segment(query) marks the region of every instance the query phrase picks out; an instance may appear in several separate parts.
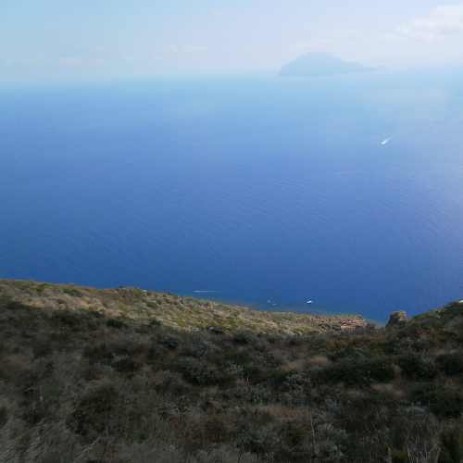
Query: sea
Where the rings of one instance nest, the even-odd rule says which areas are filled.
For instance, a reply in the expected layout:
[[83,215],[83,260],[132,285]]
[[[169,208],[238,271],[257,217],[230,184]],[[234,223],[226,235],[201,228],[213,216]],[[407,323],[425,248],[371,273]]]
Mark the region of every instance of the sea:
[[392,310],[405,310],[412,315],[463,298],[463,70],[451,69],[435,71],[370,72],[363,74],[301,79],[261,75],[167,77],[141,80],[95,83],[4,86],[0,88],[0,277],[94,286],[101,288],[129,286],[239,304],[270,310],[333,313],[357,313],[375,321],[385,321]]

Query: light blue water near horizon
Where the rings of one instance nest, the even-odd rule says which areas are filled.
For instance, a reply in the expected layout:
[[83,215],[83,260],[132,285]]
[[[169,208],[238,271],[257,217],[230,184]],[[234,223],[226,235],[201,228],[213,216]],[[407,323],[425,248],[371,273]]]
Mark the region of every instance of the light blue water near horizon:
[[371,319],[385,320],[389,311],[401,308],[413,314],[463,297],[463,76],[462,72],[418,74],[372,74],[306,80],[253,77],[166,79],[142,82],[7,89],[0,90],[0,277],[76,283],[100,287],[135,286],[258,306],[275,310],[290,309],[361,313]]

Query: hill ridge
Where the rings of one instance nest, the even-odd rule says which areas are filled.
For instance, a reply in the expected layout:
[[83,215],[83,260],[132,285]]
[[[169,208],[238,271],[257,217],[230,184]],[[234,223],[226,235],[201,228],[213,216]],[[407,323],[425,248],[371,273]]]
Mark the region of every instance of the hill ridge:
[[98,289],[75,285],[52,284],[23,280],[0,280],[0,297],[6,297],[29,306],[54,310],[80,310],[104,313],[108,316],[146,323],[161,323],[168,327],[186,330],[204,329],[216,326],[225,330],[245,329],[262,333],[303,334],[364,328],[369,324],[359,315],[325,315],[279,311],[275,312],[259,310],[220,302],[151,291],[129,287],[121,287],[114,289]]

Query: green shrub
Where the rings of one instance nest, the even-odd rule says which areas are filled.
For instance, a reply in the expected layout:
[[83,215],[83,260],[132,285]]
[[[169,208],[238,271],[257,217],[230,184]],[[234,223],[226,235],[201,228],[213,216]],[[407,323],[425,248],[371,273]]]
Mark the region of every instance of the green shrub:
[[0,429],[7,423],[8,419],[8,409],[5,407],[7,406],[0,406]]
[[324,368],[315,374],[315,381],[331,383],[343,383],[350,386],[357,386],[368,385],[374,382],[388,382],[394,379],[395,373],[393,366],[390,361],[381,357],[374,359],[368,359],[342,360]]
[[81,314],[71,312],[63,310],[53,312],[52,319],[53,321],[64,326],[75,329],[81,328],[84,321],[86,317]]
[[286,462],[303,463],[310,461],[314,454],[314,450],[312,446],[312,440],[311,431],[309,423],[293,421],[291,422],[283,422],[276,433],[277,433],[279,440],[278,446],[275,450],[275,457],[276,461]]
[[425,380],[432,379],[437,375],[437,370],[434,364],[430,360],[426,359],[419,355],[412,353],[411,353],[400,356],[398,359],[398,364],[401,369],[403,376],[408,379],[415,380]]
[[410,462],[408,454],[405,450],[397,449],[393,449],[390,451],[391,461],[393,463],[408,463]]
[[108,383],[104,383],[96,386],[85,394],[79,401],[67,422],[68,426],[76,433],[83,436],[91,436],[100,434],[111,427],[111,414],[114,409],[119,396],[118,392],[114,386]]
[[456,353],[448,353],[439,355],[436,359],[436,363],[439,369],[448,376],[454,376],[459,375],[463,373],[463,356],[461,352]]
[[83,353],[84,357],[88,358],[91,363],[97,363],[110,364],[113,360],[115,356],[114,352],[108,344],[104,343],[98,343],[100,344],[86,346]]
[[442,431],[441,436],[441,453],[439,459],[439,463],[461,463],[463,460],[463,427],[457,423],[448,426]]
[[425,383],[415,386],[411,392],[410,399],[414,402],[428,407],[432,413],[438,417],[445,418],[456,418],[460,416],[463,410],[463,392],[458,388],[440,384],[438,385]]
[[106,320],[106,324],[108,327],[112,327],[117,329],[121,329],[127,327],[127,325],[124,321],[117,319],[113,318]]
[[74,297],[78,297],[82,295],[81,291],[75,288],[69,287],[63,287],[62,289],[63,293]]
[[112,366],[117,372],[126,374],[129,376],[133,375],[142,365],[140,362],[129,356],[124,356],[112,362]]
[[256,337],[253,333],[242,331],[243,332],[238,332],[234,334],[233,338],[233,342],[239,345],[246,345],[257,342],[257,338]]
[[232,377],[227,369],[219,367],[202,360],[192,357],[186,357],[179,360],[177,367],[182,374],[185,380],[192,384],[200,386],[217,385],[223,385],[231,381]]

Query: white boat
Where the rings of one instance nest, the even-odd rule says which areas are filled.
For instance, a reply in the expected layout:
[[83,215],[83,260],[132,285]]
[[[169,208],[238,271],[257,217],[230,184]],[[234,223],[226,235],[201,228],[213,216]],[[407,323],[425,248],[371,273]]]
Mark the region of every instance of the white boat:
[[392,137],[389,137],[381,141],[381,145],[383,146],[387,145],[390,141]]

